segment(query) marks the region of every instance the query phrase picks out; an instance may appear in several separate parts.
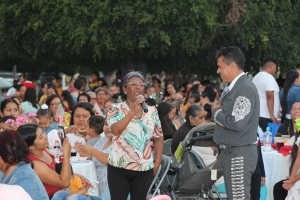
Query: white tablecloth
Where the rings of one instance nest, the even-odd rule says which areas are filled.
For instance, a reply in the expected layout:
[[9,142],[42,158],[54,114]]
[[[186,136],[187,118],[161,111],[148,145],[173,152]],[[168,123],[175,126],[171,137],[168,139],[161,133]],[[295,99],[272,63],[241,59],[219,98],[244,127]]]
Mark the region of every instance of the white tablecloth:
[[[87,178],[90,182],[97,181],[97,179],[95,167],[94,163],[91,161],[87,161],[89,162],[81,163],[77,163],[71,162],[71,163],[73,170],[74,173],[79,174]],[[97,187],[94,193],[93,193],[89,191],[89,195],[95,196],[99,196],[99,191],[98,187]]]
[[271,152],[267,152],[263,151],[262,152],[266,177],[266,184],[268,191],[268,193],[267,200],[273,200],[273,188],[276,183],[284,179],[289,175],[290,159],[290,155],[286,156],[284,156],[276,151],[277,150],[272,150]]

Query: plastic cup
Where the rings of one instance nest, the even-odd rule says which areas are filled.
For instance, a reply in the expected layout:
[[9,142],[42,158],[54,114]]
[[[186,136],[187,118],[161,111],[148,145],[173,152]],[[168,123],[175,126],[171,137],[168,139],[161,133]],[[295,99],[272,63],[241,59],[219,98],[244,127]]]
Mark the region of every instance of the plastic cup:
[[284,144],[286,144],[290,138],[290,135],[282,135],[283,141],[284,139]]
[[71,157],[76,157],[77,156],[77,152],[75,148],[72,148],[70,154],[71,152]]
[[274,137],[274,144],[278,143],[277,142],[277,141],[282,139],[282,137]]

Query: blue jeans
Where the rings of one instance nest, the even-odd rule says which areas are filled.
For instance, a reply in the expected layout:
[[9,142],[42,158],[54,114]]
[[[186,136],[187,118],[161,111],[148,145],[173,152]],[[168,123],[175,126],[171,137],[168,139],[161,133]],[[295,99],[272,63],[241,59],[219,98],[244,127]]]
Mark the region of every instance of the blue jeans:
[[101,198],[94,196],[88,196],[76,194],[73,194],[69,196],[68,197],[69,193],[69,192],[61,190],[61,191],[56,192],[53,196],[51,200],[66,200],[64,199],[69,200],[102,200]]

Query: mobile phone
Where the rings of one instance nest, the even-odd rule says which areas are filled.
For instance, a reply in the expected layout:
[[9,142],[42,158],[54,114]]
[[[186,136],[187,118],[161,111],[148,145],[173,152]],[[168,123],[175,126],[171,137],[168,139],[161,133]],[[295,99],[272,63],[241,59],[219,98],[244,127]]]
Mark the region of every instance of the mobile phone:
[[63,141],[66,137],[65,131],[63,126],[58,126],[61,140]]

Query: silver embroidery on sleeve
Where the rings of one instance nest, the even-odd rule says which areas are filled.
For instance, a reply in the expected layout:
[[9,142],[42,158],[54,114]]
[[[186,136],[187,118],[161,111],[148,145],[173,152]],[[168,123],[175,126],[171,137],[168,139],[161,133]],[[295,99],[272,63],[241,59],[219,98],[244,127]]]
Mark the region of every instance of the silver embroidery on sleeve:
[[232,113],[232,116],[236,117],[235,118],[235,122],[242,120],[246,117],[245,116],[249,114],[251,109],[251,103],[249,99],[244,96],[240,96],[235,100]]
[[231,159],[231,182],[232,190],[233,200],[240,200],[245,199],[245,195],[244,190],[245,189],[244,184],[244,161],[243,157],[234,157],[232,158]]
[[216,117],[217,117],[218,113],[222,111],[222,109],[220,109],[216,111],[214,115],[214,122],[223,127],[225,126],[220,122],[218,121]]

